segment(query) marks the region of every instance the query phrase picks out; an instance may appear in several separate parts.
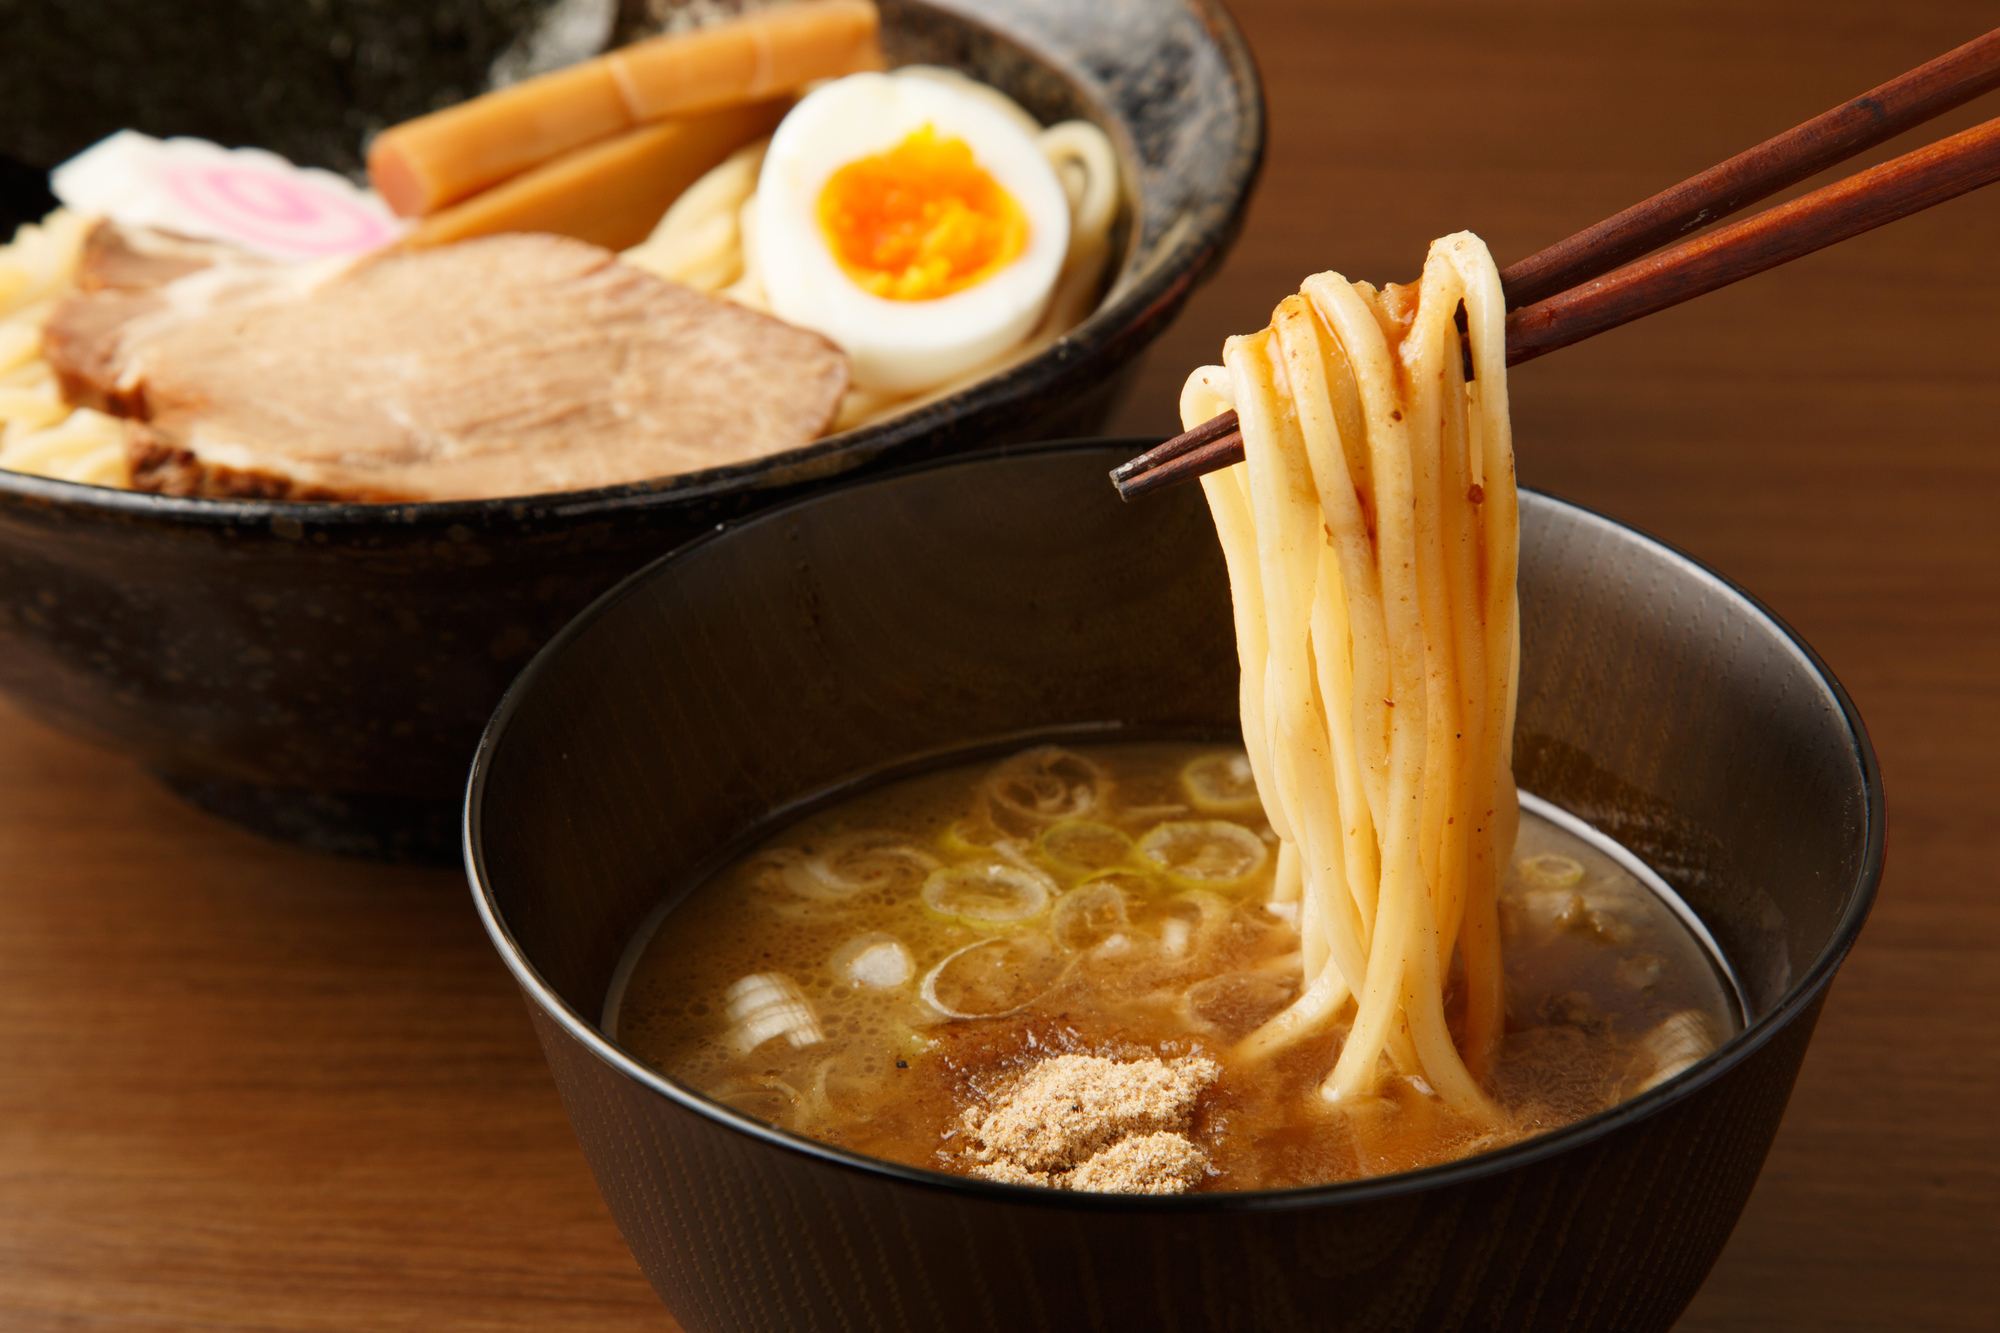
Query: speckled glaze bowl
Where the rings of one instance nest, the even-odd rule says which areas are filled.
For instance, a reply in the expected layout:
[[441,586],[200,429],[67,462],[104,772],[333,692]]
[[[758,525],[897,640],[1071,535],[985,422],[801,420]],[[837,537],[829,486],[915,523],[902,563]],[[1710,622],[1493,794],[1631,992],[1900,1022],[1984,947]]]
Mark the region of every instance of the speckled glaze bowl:
[[[980,444],[1088,431],[1115,405],[1144,346],[1160,333],[1234,240],[1261,158],[1264,128],[1257,72],[1235,26],[1215,0],[941,0],[880,0],[891,60],[956,65],[1010,93],[1044,120],[1085,116],[1111,134],[1131,187],[1115,274],[1101,306],[1073,332],[1036,357],[950,397],[898,417],[751,463],[603,490],[488,502],[379,506],[275,504],[148,497],[0,472],[0,688],[43,721],[133,755],[194,803],[268,833],[341,853],[448,861],[456,852],[457,796],[480,730],[507,684],[554,631],[624,574],[714,524],[803,493],[844,472],[945,455]],[[300,65],[297,97],[272,99],[231,87],[229,69],[206,101],[181,88],[141,97],[108,84],[102,91],[154,132],[254,133],[303,160],[340,160],[340,143],[299,122],[331,56],[368,66],[355,94],[395,108],[408,90],[384,81],[382,53],[339,27],[369,6],[298,4],[317,18],[293,44],[269,35],[270,60]],[[33,12],[19,40],[0,44],[0,108],[45,118],[38,132],[0,116],[1,151],[59,156],[75,148],[59,95],[75,69],[48,67],[48,51],[80,21],[66,6]],[[185,81],[185,68],[130,55],[129,78]],[[382,118],[365,108],[349,119],[350,138]],[[446,34],[426,30],[430,48],[458,51]]]
[[696,1095],[633,1059],[596,1026],[624,948],[650,914],[802,802],[898,762],[1007,737],[1234,731],[1237,679],[1227,578],[1198,487],[1121,505],[1104,476],[1139,440],[1003,451],[845,487],[705,537],[631,579],[561,634],[513,687],[483,742],[467,798],[467,861],[480,911],[523,993],[570,1117],[613,1216],[664,1302],[689,1333],[783,1329],[1074,1330],[1216,1333],[1667,1330],[1727,1241],[1773,1139],[1827,988],[1867,914],[1884,863],[1880,774],[1858,716],[1813,653],[1739,590],[1657,542],[1551,497],[1523,495],[1523,657],[1516,778],[1635,850],[1701,915],[1738,976],[1748,1028],[1686,1073],[1587,1121],[1499,1152],[1405,1175],[1305,1190],[1173,1197],[1099,1196],[996,1185],[870,1160],[773,1129]]

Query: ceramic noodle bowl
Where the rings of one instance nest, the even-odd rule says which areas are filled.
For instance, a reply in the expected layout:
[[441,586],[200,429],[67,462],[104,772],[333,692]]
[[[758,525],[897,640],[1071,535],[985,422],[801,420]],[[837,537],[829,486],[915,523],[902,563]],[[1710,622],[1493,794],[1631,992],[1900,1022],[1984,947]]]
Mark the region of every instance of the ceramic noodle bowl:
[[1857,714],[1811,651],[1740,591],[1661,544],[1552,497],[1523,495],[1523,664],[1515,766],[1520,784],[1609,833],[1648,861],[1707,923],[1745,991],[1747,1028],[1688,1071],[1590,1120],[1502,1151],[1404,1175],[1270,1193],[1116,1197],[995,1185],[859,1157],[749,1121],[640,1065],[595,1027],[623,948],[663,897],[691,887],[778,811],[897,762],[1007,737],[1234,733],[1238,689],[1227,583],[1201,493],[1191,486],[1127,507],[1104,476],[1144,442],[1113,440],[1002,451],[839,489],[705,537],[626,582],[560,635],[515,685],[487,733],[467,800],[467,860],[490,932],[518,980],[578,1137],[616,1221],[665,1303],[691,1333],[788,1328],[1227,1330],[1666,1330],[1688,1303],[1729,1235],[1776,1131],[1828,984],[1863,922],[1882,869],[1883,809],[1875,760]]
[[[881,0],[884,45],[892,62],[951,65],[1004,90],[1045,122],[1082,117],[1104,128],[1118,151],[1127,197],[1114,228],[1110,286],[1098,308],[1060,341],[1010,368],[914,410],[751,462],[594,491],[501,500],[378,506],[169,499],[0,472],[0,689],[43,721],[136,757],[195,803],[268,833],[338,852],[449,861],[456,854],[458,797],[477,736],[508,683],[549,636],[620,577],[703,530],[819,487],[838,474],[952,454],[980,444],[1094,430],[1123,395],[1139,356],[1233,243],[1261,160],[1264,118],[1256,73],[1240,34],[1213,0],[1126,0],[1080,8],[1038,0],[984,0],[980,4]],[[193,94],[185,68],[156,60],[119,70],[120,82],[170,82],[130,101],[136,128],[158,135],[193,133],[283,149],[304,164],[347,165],[318,128],[293,123],[324,110],[314,96],[330,47],[303,18],[303,38],[265,32],[276,63],[299,65],[295,82],[259,71],[255,88],[283,85],[297,96],[271,102],[211,106]],[[54,119],[73,105],[44,86],[59,73],[28,66],[64,21],[57,9],[29,17],[21,42],[0,42],[0,87],[19,88]],[[46,168],[79,147],[56,125],[0,125],[0,152]],[[378,47],[364,45],[355,96],[394,109]],[[276,213],[298,203],[236,189],[234,205]],[[380,20],[337,2],[327,22]]]

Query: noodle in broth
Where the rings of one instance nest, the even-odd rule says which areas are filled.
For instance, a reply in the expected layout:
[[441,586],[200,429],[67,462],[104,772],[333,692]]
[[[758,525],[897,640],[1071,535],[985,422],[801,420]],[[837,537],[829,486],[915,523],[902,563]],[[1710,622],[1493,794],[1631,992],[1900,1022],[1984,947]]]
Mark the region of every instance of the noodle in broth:
[[1433,243],[1418,285],[1382,289],[1321,273],[1186,382],[1180,410],[1187,429],[1235,410],[1245,461],[1202,478],[1230,576],[1240,663],[1241,753],[1138,746],[1024,751],[990,770],[914,778],[806,821],[694,896],[639,959],[615,1034],[660,1068],[740,1110],[864,1153],[1018,1184],[1139,1192],[1291,1187],[1427,1166],[1569,1124],[1694,1063],[1734,1027],[1716,972],[1681,920],[1602,849],[1538,817],[1524,825],[1510,764],[1519,661],[1518,528],[1499,275],[1483,242],[1462,232]]
[[[1479,238],[1462,232],[1434,243],[1419,287],[1376,289],[1322,273],[1279,306],[1268,329],[1226,343],[1223,366],[1195,371],[1183,393],[1182,416],[1190,428],[1233,406],[1245,443],[1245,463],[1203,479],[1230,572],[1242,669],[1241,713],[1252,767],[1281,842],[1277,895],[1301,901],[1305,993],[1249,1043],[1267,1055],[1327,1025],[1353,1001],[1354,1026],[1322,1090],[1331,1101],[1375,1095],[1392,1075],[1421,1076],[1459,1117],[1491,1124],[1495,1113],[1481,1086],[1491,1075],[1503,1008],[1495,891],[1517,824],[1510,755],[1518,647],[1515,583],[1518,529],[1505,378],[1504,309],[1497,271]],[[1464,963],[1466,1007],[1464,1038],[1454,1043],[1443,1022],[1443,980],[1456,947]]]

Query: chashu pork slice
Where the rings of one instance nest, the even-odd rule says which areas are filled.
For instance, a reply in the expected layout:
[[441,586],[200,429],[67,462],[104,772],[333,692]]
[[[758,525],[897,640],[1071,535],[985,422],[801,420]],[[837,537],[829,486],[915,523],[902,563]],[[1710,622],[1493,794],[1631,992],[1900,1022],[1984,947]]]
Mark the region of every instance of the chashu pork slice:
[[[249,289],[282,296],[277,264],[226,244],[193,239],[147,228],[125,228],[99,221],[87,235],[71,291],[59,300],[43,331],[43,352],[56,374],[63,395],[70,404],[128,417],[143,409],[138,396],[119,387],[123,347],[155,330],[203,312],[217,300],[241,298]],[[199,283],[175,283],[194,274],[205,274]]]
[[149,268],[119,251],[167,252],[172,247],[110,232],[94,238],[75,292],[51,314],[44,345],[71,399],[127,415],[135,486],[160,493],[324,500],[437,501],[526,495],[634,482],[749,460],[804,444],[824,432],[849,384],[845,355],[821,336],[656,278],[585,242],[550,235],[512,234],[380,256],[339,271],[230,262],[186,269],[195,256],[176,252]]

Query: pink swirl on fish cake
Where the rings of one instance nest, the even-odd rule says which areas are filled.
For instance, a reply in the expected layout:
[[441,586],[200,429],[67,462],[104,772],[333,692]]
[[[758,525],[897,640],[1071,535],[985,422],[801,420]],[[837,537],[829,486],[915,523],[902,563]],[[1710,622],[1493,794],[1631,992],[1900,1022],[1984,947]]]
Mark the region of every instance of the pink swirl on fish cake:
[[390,225],[358,204],[305,179],[248,166],[230,164],[171,167],[163,175],[163,182],[183,206],[226,233],[258,245],[281,249],[303,257],[359,253],[387,245],[396,235]]

